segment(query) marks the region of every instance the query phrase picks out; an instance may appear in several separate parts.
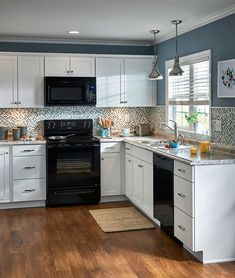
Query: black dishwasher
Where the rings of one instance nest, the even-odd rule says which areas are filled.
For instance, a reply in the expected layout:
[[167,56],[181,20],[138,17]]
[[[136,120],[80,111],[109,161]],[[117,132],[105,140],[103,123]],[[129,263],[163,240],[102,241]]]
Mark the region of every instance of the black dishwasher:
[[174,239],[174,203],[173,198],[174,198],[173,194],[174,182],[174,160],[164,156],[158,154],[154,154],[153,158],[154,172],[154,218],[160,221],[161,225],[161,229],[162,229],[170,236]]

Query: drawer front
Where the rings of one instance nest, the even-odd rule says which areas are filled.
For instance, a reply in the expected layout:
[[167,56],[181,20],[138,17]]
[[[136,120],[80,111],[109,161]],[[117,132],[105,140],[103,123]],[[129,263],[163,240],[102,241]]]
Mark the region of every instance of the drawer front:
[[31,156],[27,157],[14,157],[13,160],[13,179],[27,179],[42,178],[46,178],[45,156]]
[[175,207],[174,208],[174,233],[175,237],[179,239],[179,240],[189,248],[194,251],[194,218],[191,217]]
[[103,153],[116,152],[120,152],[120,143],[115,142],[112,142],[108,143],[101,143],[101,152]]
[[132,156],[133,156],[146,162],[150,164],[153,164],[153,153],[151,151],[145,150],[141,148],[133,146],[132,147]]
[[179,177],[175,175],[174,176],[174,206],[175,206],[191,216],[194,217],[194,200],[193,196],[194,190],[194,183],[190,182]]
[[132,154],[132,145],[127,143],[125,143],[125,154],[133,155]]
[[174,174],[187,180],[190,181],[194,182],[194,172],[193,174],[194,169],[193,167],[184,163],[178,161],[174,161]]
[[13,186],[13,201],[15,202],[22,201],[26,201],[45,200],[46,198],[46,180],[44,179],[31,179],[27,180],[20,180],[14,181]]
[[45,155],[45,145],[22,145],[20,146],[13,146],[13,156],[26,156],[41,155]]

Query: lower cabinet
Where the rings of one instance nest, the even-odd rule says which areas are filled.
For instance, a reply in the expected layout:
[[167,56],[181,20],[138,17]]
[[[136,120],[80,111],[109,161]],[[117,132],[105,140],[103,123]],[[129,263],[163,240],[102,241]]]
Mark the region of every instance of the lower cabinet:
[[0,202],[2,203],[11,201],[10,200],[10,171],[9,152],[9,147],[0,147]]
[[132,149],[131,155],[126,152],[125,155],[125,180],[126,196],[137,206],[150,217],[153,217],[153,166],[151,162],[152,160],[152,152],[134,147]]
[[120,143],[101,143],[101,196],[110,196],[121,195],[121,183],[120,150]]

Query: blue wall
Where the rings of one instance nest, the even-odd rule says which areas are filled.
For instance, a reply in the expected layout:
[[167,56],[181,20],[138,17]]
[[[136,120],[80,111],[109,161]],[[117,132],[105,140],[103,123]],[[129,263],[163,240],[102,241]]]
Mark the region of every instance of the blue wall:
[[106,45],[101,45],[69,44],[65,44],[33,43],[20,43],[0,42],[0,51],[19,52],[36,52],[67,53],[77,53],[100,54],[114,54],[147,55],[152,55],[152,48],[148,46],[140,46]]
[[[223,60],[231,59],[235,59],[235,38],[234,34],[235,18],[235,14],[234,14],[214,22],[194,30],[186,33],[179,36],[179,52],[180,56],[188,55],[197,52],[209,49],[211,49],[212,69],[211,67],[212,91],[211,89],[212,97],[212,106],[230,106],[235,107],[235,98],[227,99],[217,99],[217,62]],[[164,75],[165,73],[165,61],[168,60],[173,59],[175,54],[175,39],[171,39],[164,42],[158,44],[158,60],[160,72]],[[158,105],[165,105],[165,80],[160,80],[162,81],[158,81]]]

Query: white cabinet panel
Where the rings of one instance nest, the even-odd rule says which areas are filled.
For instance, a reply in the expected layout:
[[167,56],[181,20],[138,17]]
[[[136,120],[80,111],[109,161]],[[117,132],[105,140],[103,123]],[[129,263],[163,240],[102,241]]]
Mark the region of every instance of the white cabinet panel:
[[45,76],[68,76],[70,73],[70,58],[65,56],[60,56],[56,57],[52,56],[53,57],[46,56],[45,59]]
[[9,175],[10,171],[9,156],[9,147],[0,147],[0,201],[1,203],[10,201],[9,191],[10,187],[10,179]]
[[96,58],[96,66],[97,88],[97,107],[117,107],[124,106],[125,96],[122,88],[123,84],[122,68],[123,64],[123,60],[119,58]]
[[90,77],[94,77],[95,75],[95,58],[85,57],[71,57],[71,76],[77,76]]
[[135,203],[139,206],[142,207],[143,202],[144,184],[144,169],[143,165],[141,161],[133,157],[133,198],[132,198]]
[[143,203],[143,207],[144,211],[149,215],[147,216],[153,217],[153,166],[147,163],[143,163],[144,169],[144,176],[143,181],[144,179],[144,184]]
[[133,167],[132,156],[128,154],[126,154],[125,157],[125,195],[130,199],[132,199],[133,193]]
[[31,108],[29,107],[35,108],[44,106],[44,57],[40,56],[19,56],[18,59],[18,107],[26,107]]
[[141,106],[156,106],[156,82],[148,79],[148,76],[152,68],[152,58],[146,59],[148,58],[125,58],[125,86],[126,100],[127,102],[126,106],[136,107]]
[[44,179],[29,179],[27,180],[15,180],[13,184],[13,202],[29,201],[44,200],[46,199],[46,180]]
[[26,157],[14,157],[13,160],[13,179],[31,179],[42,178],[46,178],[45,163],[45,156],[28,156]]
[[34,144],[24,145],[25,144],[18,146],[13,146],[13,156],[30,156],[45,155],[46,151],[45,149],[45,145],[32,145]]
[[103,153],[101,159],[101,196],[106,196],[121,195],[121,186],[120,159],[120,153]]
[[115,142],[112,142],[108,143],[102,143],[101,146],[101,153],[106,152],[106,153],[109,152],[113,153],[118,152],[120,152],[120,143]]
[[174,161],[174,174],[189,181],[195,182],[194,181],[194,167],[178,161]]
[[3,108],[8,108],[17,107],[17,56],[0,56],[0,107]]
[[150,164],[153,164],[153,152],[146,150],[143,149],[135,146],[132,146],[132,156],[137,157],[137,158],[142,160]]

